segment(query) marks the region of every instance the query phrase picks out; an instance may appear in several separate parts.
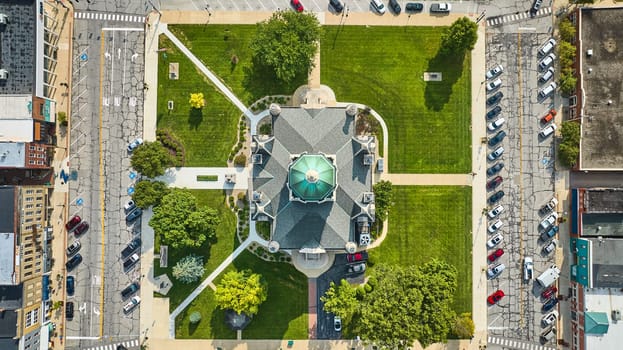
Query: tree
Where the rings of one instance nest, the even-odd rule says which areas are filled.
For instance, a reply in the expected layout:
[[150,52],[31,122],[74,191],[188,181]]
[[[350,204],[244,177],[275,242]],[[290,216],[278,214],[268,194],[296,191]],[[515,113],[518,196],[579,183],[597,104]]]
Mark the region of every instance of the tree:
[[205,102],[203,93],[191,93],[190,96],[189,102],[192,108],[196,109],[200,109],[204,107],[205,106]]
[[218,304],[221,309],[231,309],[239,314],[244,313],[250,316],[257,314],[259,310],[259,306],[267,299],[267,286],[263,281],[261,275],[253,273],[249,270],[244,270],[240,271],[231,271],[224,275],[215,292],[215,297]]
[[146,142],[134,150],[131,159],[131,163],[132,167],[142,174],[149,178],[153,178],[164,174],[166,168],[172,164],[173,160],[169,152],[160,142],[156,141],[157,142]]
[[453,334],[457,337],[461,339],[467,339],[473,337],[475,329],[475,326],[470,313],[462,313],[461,315],[456,317],[455,322],[453,326]]
[[283,82],[289,83],[298,75],[307,74],[313,66],[313,59],[318,47],[321,32],[321,28],[317,18],[312,13],[299,13],[292,11],[279,11],[274,13],[270,19],[259,22],[256,35],[250,46],[253,52],[253,58],[255,63],[273,70],[277,78]]
[[560,43],[559,50],[559,60],[562,68],[571,68],[574,62],[576,54],[576,48],[568,42],[564,41]]
[[559,34],[562,40],[569,42],[571,42],[575,39],[576,29],[572,22],[567,18],[566,18],[559,22]]
[[320,299],[324,304],[323,308],[326,312],[330,312],[341,317],[345,322],[351,319],[358,307],[359,303],[356,297],[356,289],[351,286],[345,279],[342,279],[339,286],[332,282],[330,283],[330,287]]
[[137,206],[143,209],[145,209],[151,206],[158,206],[161,201],[163,196],[167,194],[169,190],[164,182],[158,181],[140,180],[134,187],[135,191],[132,196],[132,198]]
[[572,72],[568,71],[567,72],[563,71],[560,76],[559,81],[559,85],[562,93],[566,95],[570,94],[575,90],[577,82],[577,78],[574,76]]
[[174,189],[163,197],[160,205],[154,208],[154,214],[149,223],[161,240],[161,243],[170,245],[174,248],[195,247],[199,247],[208,239],[215,237],[216,228],[220,223],[220,219],[216,210],[207,207],[201,208],[197,208],[197,200],[188,190]]
[[450,26],[443,31],[441,35],[441,52],[448,54],[463,54],[464,51],[473,49],[478,37],[478,25],[467,17],[463,17],[458,19]]
[[383,180],[376,183],[373,187],[375,197],[376,215],[380,221],[384,221],[387,217],[390,209],[393,204],[393,188],[391,182]]
[[243,154],[238,154],[234,159],[234,165],[238,167],[244,167],[246,164],[246,156]]
[[574,166],[577,162],[580,151],[580,125],[573,121],[567,121],[562,123],[560,131],[561,132],[562,140],[559,146],[559,158],[562,164],[568,166]]
[[189,320],[191,324],[195,324],[200,322],[202,317],[200,312],[199,311],[195,311],[189,316]]
[[196,281],[203,276],[205,270],[203,264],[203,258],[199,256],[193,255],[191,254],[180,259],[177,264],[173,267],[172,272],[173,276],[181,282],[187,284],[192,283]]

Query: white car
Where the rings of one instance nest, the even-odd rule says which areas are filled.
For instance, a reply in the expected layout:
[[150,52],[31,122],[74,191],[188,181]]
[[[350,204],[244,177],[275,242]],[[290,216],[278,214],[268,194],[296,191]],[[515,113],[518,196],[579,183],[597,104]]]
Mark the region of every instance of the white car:
[[497,65],[486,73],[486,77],[487,79],[491,79],[500,75],[503,71],[504,70],[502,65]]
[[336,332],[340,332],[342,330],[342,326],[341,317],[336,315],[335,317],[334,315],[334,329]]
[[135,202],[133,200],[129,200],[124,206],[124,208],[125,212],[129,212],[135,208],[136,206]]
[[533,276],[534,268],[533,259],[530,257],[524,257],[524,262],[523,277],[525,281],[528,281],[532,280]]
[[491,82],[486,85],[486,90],[489,92],[494,90],[498,88],[502,85],[502,82],[500,78],[497,79]]
[[378,13],[382,15],[383,14],[386,12],[386,8],[382,1],[380,0],[371,0],[371,3]]
[[505,149],[501,146],[500,146],[489,154],[487,157],[490,161],[493,161],[498,158],[504,153]]
[[554,251],[556,248],[557,244],[557,240],[556,239],[552,239],[547,243],[546,243],[542,250],[543,254],[547,255]]
[[499,244],[503,241],[503,237],[501,233],[497,233],[497,234],[487,241],[487,243],[486,243],[488,248],[493,248]]
[[550,125],[544,128],[539,132],[539,136],[543,138],[545,138],[553,134],[557,128],[555,124],[550,124]]
[[553,67],[549,67],[549,69],[539,78],[539,82],[542,84],[545,83],[551,79],[554,75],[555,70],[554,69]]
[[131,152],[136,149],[136,148],[142,144],[143,144],[143,140],[141,138],[137,138],[134,140],[128,145],[127,149],[130,153]]
[[551,37],[539,50],[539,55],[543,56],[548,54],[554,48],[556,44],[556,40],[552,38]]
[[555,224],[558,218],[558,214],[555,212],[551,214],[545,219],[540,223],[540,228],[544,230],[548,229],[551,226]]
[[558,311],[555,310],[542,317],[542,319],[541,322],[544,327],[546,327],[556,322],[558,317],[559,316]]
[[545,57],[540,61],[538,65],[540,70],[544,70],[545,69],[554,63],[556,56],[554,53],[551,53]]
[[137,306],[139,305],[141,300],[139,296],[133,296],[130,300],[129,302],[124,305],[123,310],[125,313],[129,313],[131,311]]
[[489,268],[488,267],[487,274],[488,278],[491,279],[496,277],[504,271],[505,267],[506,266],[502,263],[501,263]]
[[492,219],[496,217],[503,212],[504,212],[505,208],[501,205],[498,205],[487,213],[488,217]]
[[505,123],[505,119],[502,117],[501,117],[492,122],[490,122],[487,126],[488,130],[490,131],[494,131],[499,128]]
[[488,227],[488,232],[492,234],[499,230],[504,224],[502,220],[498,220],[492,224]]

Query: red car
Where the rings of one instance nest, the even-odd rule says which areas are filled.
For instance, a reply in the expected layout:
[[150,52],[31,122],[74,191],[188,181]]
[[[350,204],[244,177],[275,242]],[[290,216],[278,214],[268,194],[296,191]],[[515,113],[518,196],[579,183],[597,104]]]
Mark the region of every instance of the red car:
[[83,221],[77,226],[74,232],[74,235],[77,236],[84,234],[88,229],[89,228],[89,224],[85,221]]
[[366,251],[362,251],[357,253],[351,254],[347,254],[347,261],[350,263],[355,262],[364,261],[368,259],[368,254]]
[[544,116],[541,120],[542,125],[543,124],[546,124],[553,120],[557,113],[555,109],[551,109],[548,114]]
[[555,295],[556,292],[558,291],[556,286],[550,286],[541,293],[541,296],[546,299],[548,299]]
[[503,178],[500,176],[496,176],[495,178],[488,182],[486,186],[488,190],[489,189],[493,189],[495,188],[503,182]]
[[70,231],[76,227],[82,220],[80,216],[76,215],[74,216],[73,216],[69,222],[67,222],[65,226],[68,231]]
[[498,258],[502,256],[504,254],[504,250],[502,249],[498,249],[491,254],[488,257],[489,262],[493,262],[494,261]]
[[301,0],[291,0],[290,2],[291,4],[297,12],[303,12],[304,10],[304,8],[300,1]]
[[501,290],[497,290],[487,298],[487,301],[489,305],[491,305],[495,304],[501,300],[505,295],[503,291]]

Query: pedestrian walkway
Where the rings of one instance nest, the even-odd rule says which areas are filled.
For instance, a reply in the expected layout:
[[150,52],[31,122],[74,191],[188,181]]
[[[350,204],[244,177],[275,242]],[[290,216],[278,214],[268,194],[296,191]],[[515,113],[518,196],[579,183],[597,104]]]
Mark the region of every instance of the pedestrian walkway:
[[317,335],[317,303],[318,299],[317,294],[317,278],[309,278],[308,281],[308,339],[316,339]]
[[505,24],[517,22],[529,18],[534,18],[543,17],[547,16],[551,14],[551,7],[546,7],[540,9],[534,17],[531,17],[529,11],[523,12],[518,12],[513,14],[509,14],[501,16],[489,17],[486,20],[487,25],[491,27],[495,26],[499,26]]
[[128,350],[139,349],[140,345],[138,340],[133,340],[131,341],[119,342],[112,344],[96,346],[84,349],[85,350],[116,350],[117,346],[121,345],[125,346]]
[[531,342],[527,342],[518,340],[489,336],[487,341],[491,344],[503,345],[504,349],[513,350],[555,350],[557,347],[545,346],[537,343]]
[[[165,174],[155,179],[156,180],[165,182],[170,187],[196,189],[217,189],[240,190],[247,190],[249,183],[249,168],[233,167],[182,167],[180,168],[170,168],[165,171]],[[209,181],[198,179],[202,176],[215,176],[216,179]]]
[[77,19],[93,20],[112,21],[121,22],[144,23],[146,16],[128,15],[111,13],[93,12],[74,12],[74,18]]

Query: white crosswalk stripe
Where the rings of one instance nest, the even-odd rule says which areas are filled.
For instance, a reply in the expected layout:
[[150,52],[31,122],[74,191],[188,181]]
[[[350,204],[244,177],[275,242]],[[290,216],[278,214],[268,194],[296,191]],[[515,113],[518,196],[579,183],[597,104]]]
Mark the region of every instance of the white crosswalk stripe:
[[[488,26],[495,26],[500,25],[503,23],[515,22],[520,20],[525,19],[530,17],[528,12],[524,12],[517,14],[510,14],[506,15],[487,18],[486,22]],[[536,13],[535,17],[542,17],[548,15],[552,13],[551,7],[546,7],[541,9]]]
[[[137,23],[143,23],[145,20],[145,16],[132,15],[118,14],[107,13],[97,12],[74,12],[74,18],[77,19],[100,20],[105,21],[132,22]],[[99,350],[106,350],[104,349],[96,349]]]

